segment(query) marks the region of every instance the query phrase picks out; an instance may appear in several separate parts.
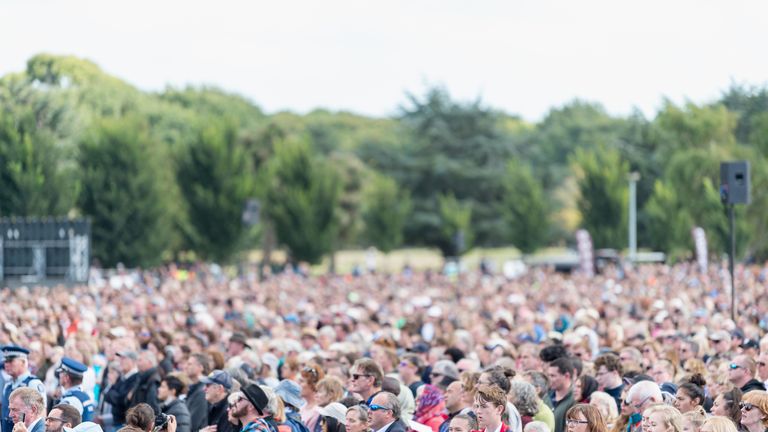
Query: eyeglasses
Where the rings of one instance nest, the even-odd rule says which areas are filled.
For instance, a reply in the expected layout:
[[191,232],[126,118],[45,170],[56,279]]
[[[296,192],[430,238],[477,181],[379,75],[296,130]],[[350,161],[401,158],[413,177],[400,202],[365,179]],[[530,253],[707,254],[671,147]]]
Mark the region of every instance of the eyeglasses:
[[392,411],[391,410],[393,409],[387,407],[375,404],[371,404],[368,406],[371,411],[388,410]]
[[362,377],[369,377],[373,375],[367,374],[350,374],[350,379],[353,380],[357,380],[361,378]]
[[430,375],[430,377],[438,377],[443,376],[443,374],[435,372],[431,372]]
[[244,400],[245,400],[245,398],[241,398],[243,397],[239,398],[233,402],[231,403],[229,403],[229,407],[232,408],[236,407],[238,403],[239,403]]
[[756,406],[750,403],[742,402],[738,405],[741,410],[748,411],[748,412],[755,408],[756,408]]
[[314,368],[308,366],[303,369],[303,372],[309,373],[317,377],[318,373],[317,372]]
[[729,364],[729,370],[734,370],[739,368],[743,368],[744,367],[735,363],[733,363]]
[[622,401],[623,405],[627,406],[631,405],[636,409],[639,409],[652,397],[650,396],[647,397],[642,400],[642,401],[637,404],[632,405],[631,403],[631,401],[626,400]]
[[586,420],[571,419],[567,419],[566,422],[567,425],[571,426],[572,425],[576,425],[587,424],[590,422]]

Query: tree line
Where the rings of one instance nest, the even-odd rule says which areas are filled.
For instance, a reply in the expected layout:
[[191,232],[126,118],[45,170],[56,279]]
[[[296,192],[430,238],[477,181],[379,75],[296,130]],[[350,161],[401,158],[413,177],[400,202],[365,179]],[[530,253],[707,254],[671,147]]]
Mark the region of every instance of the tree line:
[[[768,89],[734,85],[713,103],[677,105],[667,100],[651,120],[636,112],[626,117],[609,116],[599,104],[577,100],[550,110],[539,123],[531,123],[476,101],[456,101],[441,87],[430,88],[421,95],[407,94],[397,116],[376,119],[344,112],[314,111],[305,115],[284,112],[268,115],[246,98],[211,87],[168,88],[160,92],[144,92],[100,70],[97,65],[82,59],[42,54],[29,59],[26,70],[0,77],[0,217],[62,215],[91,218],[93,255],[104,265],[152,266],[192,252],[196,258],[226,262],[244,250],[284,248],[293,261],[319,262],[325,255],[342,248],[374,246],[385,252],[404,245],[437,247],[445,256],[458,256],[475,246],[514,245],[526,254],[548,245],[570,245],[575,229],[587,228],[597,249],[627,247],[628,174],[638,172],[638,246],[668,253],[672,259],[686,259],[694,248],[690,231],[695,225],[706,229],[711,253],[720,255],[727,245],[728,223],[719,195],[719,162],[744,158],[752,163],[752,205],[737,207],[737,235],[741,258],[764,259],[768,256],[766,225],[768,166]],[[243,211],[248,200],[259,202],[259,223],[244,224]]]

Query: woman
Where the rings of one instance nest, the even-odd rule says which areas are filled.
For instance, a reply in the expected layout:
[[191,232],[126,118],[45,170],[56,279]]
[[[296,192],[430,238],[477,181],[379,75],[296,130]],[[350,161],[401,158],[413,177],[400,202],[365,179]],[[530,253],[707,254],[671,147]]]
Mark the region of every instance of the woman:
[[316,387],[315,400],[318,406],[323,407],[331,403],[340,401],[344,396],[344,385],[336,376],[326,376],[317,383]]
[[702,432],[737,432],[736,426],[730,418],[721,416],[714,416],[707,419],[704,423],[701,429]]
[[659,405],[654,405],[646,409],[643,413],[643,432],[682,432],[682,415],[679,410],[671,406],[661,404]]
[[683,432],[700,432],[702,426],[707,418],[707,415],[702,407],[698,407],[698,409],[693,410],[683,414],[682,424]]
[[733,421],[735,425],[740,425],[741,419],[741,410],[739,406],[742,398],[742,394],[741,390],[737,388],[733,388],[733,389],[723,392],[716,397],[712,406],[711,413],[716,416],[721,416],[729,418]]
[[581,403],[588,404],[591,396],[598,388],[598,384],[597,380],[593,377],[588,375],[582,375],[574,384],[573,398],[577,403]]
[[591,395],[589,404],[596,407],[600,413],[609,429],[613,427],[619,415],[617,406],[614,398],[606,393],[600,391],[596,391]]
[[[510,391],[508,395],[508,399],[518,410],[521,416],[522,426],[524,429],[527,424],[531,422],[538,412],[540,407],[539,400],[534,386],[528,382],[520,381],[512,381]],[[552,423],[554,427],[554,417]]]
[[681,384],[678,389],[674,405],[681,413],[685,413],[695,409],[698,406],[703,406],[706,398],[703,386],[707,384],[702,376],[698,374],[695,374],[690,377],[690,380]]
[[368,409],[363,405],[355,405],[347,409],[346,416],[346,432],[370,432],[371,430],[369,426],[368,413]]
[[301,387],[301,397],[306,400],[305,406],[299,408],[302,421],[307,427],[310,432],[321,432],[320,421],[319,406],[316,400],[317,386],[318,382],[324,378],[325,374],[322,368],[317,363],[308,363],[301,371],[298,377],[298,383]]
[[435,386],[431,384],[425,384],[418,388],[416,401],[417,407],[412,420],[430,427],[435,432],[439,432],[440,426],[448,417],[444,414],[445,408],[445,402],[441,391]]
[[740,405],[741,411],[741,425],[749,432],[764,432],[768,427],[768,392],[762,391],[752,391],[743,395]]
[[608,429],[602,416],[596,407],[586,404],[576,404],[566,412],[566,430],[569,432],[607,432]]

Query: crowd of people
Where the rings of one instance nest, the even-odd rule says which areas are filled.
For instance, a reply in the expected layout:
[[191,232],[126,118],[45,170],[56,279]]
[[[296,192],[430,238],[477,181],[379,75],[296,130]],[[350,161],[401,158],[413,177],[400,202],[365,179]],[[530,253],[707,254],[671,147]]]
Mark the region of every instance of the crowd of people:
[[683,263],[672,266],[659,264],[622,268],[608,267],[595,277],[559,273],[547,267],[532,268],[514,278],[483,271],[446,274],[406,270],[400,273],[310,276],[297,272],[231,277],[214,265],[182,269],[171,266],[153,271],[96,273],[88,286],[15,288],[0,290],[0,343],[3,355],[2,432],[140,432],[409,432],[636,432],[763,432],[768,426],[768,294],[765,289],[767,267],[737,267],[737,316],[731,319],[730,275],[721,266],[702,271],[696,264]]

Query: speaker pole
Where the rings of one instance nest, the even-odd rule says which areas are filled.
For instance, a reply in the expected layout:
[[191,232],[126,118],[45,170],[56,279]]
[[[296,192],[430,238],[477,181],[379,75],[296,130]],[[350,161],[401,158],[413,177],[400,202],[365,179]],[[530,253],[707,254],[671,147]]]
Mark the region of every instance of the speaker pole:
[[731,286],[731,318],[736,324],[736,295],[737,297],[734,271],[734,261],[736,246],[735,231],[735,227],[734,204],[728,204],[728,210],[730,239],[729,267]]

